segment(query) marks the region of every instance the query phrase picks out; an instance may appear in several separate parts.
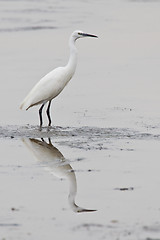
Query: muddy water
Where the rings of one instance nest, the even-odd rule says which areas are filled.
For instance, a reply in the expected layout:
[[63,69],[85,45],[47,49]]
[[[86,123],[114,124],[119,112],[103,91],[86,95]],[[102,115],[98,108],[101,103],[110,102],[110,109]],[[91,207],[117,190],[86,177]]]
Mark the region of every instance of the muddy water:
[[[159,32],[160,8],[160,1],[70,1],[26,1],[15,1],[0,1],[0,37],[1,88],[0,101],[1,112],[0,125],[0,192],[1,196],[0,213],[0,240],[37,239],[115,239],[159,239],[160,233],[160,196],[159,189],[160,179],[159,175],[160,143],[159,76],[160,36]],[[71,32],[77,28],[98,35],[99,39],[86,39],[78,41],[79,59],[76,74],[65,90],[53,103],[52,109],[53,127],[48,131],[46,127],[39,131],[38,126],[38,111],[36,107],[26,112],[20,111],[18,107],[21,101],[31,88],[40,78],[54,67],[66,64],[68,57],[68,38]],[[48,123],[44,115],[44,127]]]

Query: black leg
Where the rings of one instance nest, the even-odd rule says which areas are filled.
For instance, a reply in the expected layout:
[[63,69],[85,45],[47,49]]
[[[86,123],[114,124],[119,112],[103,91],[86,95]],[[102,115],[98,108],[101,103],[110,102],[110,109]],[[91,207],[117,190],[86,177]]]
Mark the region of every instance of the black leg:
[[40,130],[41,128],[43,123],[42,118],[42,110],[44,106],[44,105],[43,103],[39,110],[40,124]]
[[49,137],[48,139],[49,145],[52,145],[51,139]]
[[50,111],[51,100],[50,99],[48,106],[46,113],[47,113],[48,118],[49,122],[48,126],[51,126],[51,122]]

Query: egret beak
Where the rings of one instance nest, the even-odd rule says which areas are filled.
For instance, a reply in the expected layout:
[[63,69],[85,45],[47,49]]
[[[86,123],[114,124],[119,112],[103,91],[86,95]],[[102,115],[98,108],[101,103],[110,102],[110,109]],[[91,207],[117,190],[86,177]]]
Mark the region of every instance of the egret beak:
[[87,37],[93,37],[98,38],[98,36],[92,34],[82,33],[82,36]]

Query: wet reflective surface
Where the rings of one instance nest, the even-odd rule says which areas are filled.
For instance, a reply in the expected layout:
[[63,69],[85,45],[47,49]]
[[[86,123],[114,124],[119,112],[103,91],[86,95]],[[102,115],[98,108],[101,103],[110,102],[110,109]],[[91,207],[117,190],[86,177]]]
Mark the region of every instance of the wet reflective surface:
[[48,140],[48,144],[42,137],[41,141],[36,139],[29,139],[25,138],[22,140],[29,149],[44,166],[47,167],[52,174],[59,178],[64,178],[68,180],[69,184],[69,191],[68,200],[72,210],[77,213],[82,212],[88,212],[97,211],[95,210],[87,209],[80,207],[76,205],[75,200],[77,192],[77,185],[75,172],[69,163],[70,162],[66,160],[62,154],[57,148],[53,146],[50,137]]
[[[95,128],[89,129],[86,128],[74,129],[74,134],[72,129],[57,128],[55,135],[51,138],[38,138],[37,134],[42,134],[30,127],[28,132],[21,127],[9,126],[8,131],[8,136],[0,138],[0,149],[1,153],[0,174],[1,210],[0,225],[2,236],[11,236],[16,239],[28,236],[32,239],[37,238],[49,238],[54,235],[58,238],[62,238],[65,236],[71,239],[85,237],[90,239],[90,234],[93,239],[111,236],[111,239],[116,239],[117,234],[126,238],[134,236],[138,234],[144,239],[148,236],[158,236],[160,231],[159,218],[159,168],[160,146],[159,137],[152,134],[137,133],[128,129],[124,130],[123,135],[121,130],[113,129],[101,129],[105,137],[100,137],[100,129]],[[47,135],[46,127],[43,134]],[[12,128],[12,136],[9,135]],[[37,136],[32,139],[31,135]],[[54,135],[51,129],[50,134]]]

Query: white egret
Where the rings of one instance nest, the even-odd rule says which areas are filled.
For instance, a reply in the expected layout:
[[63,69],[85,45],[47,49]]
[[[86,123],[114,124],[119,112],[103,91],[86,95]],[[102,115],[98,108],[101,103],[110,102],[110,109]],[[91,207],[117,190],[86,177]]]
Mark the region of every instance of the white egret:
[[32,89],[23,101],[20,106],[21,109],[25,109],[27,110],[32,106],[41,104],[41,106],[39,110],[40,124],[40,130],[41,128],[43,123],[42,118],[42,112],[44,105],[48,102],[47,112],[46,110],[49,122],[48,126],[50,127],[51,125],[50,108],[52,99],[59,95],[60,93],[71,79],[75,72],[76,67],[77,63],[77,50],[75,46],[75,41],[80,38],[89,37],[93,37],[97,38],[97,36],[95,35],[85,33],[77,30],[72,33],[69,40],[70,54],[69,60],[66,66],[62,67],[59,67],[53,70],[43,77]]

